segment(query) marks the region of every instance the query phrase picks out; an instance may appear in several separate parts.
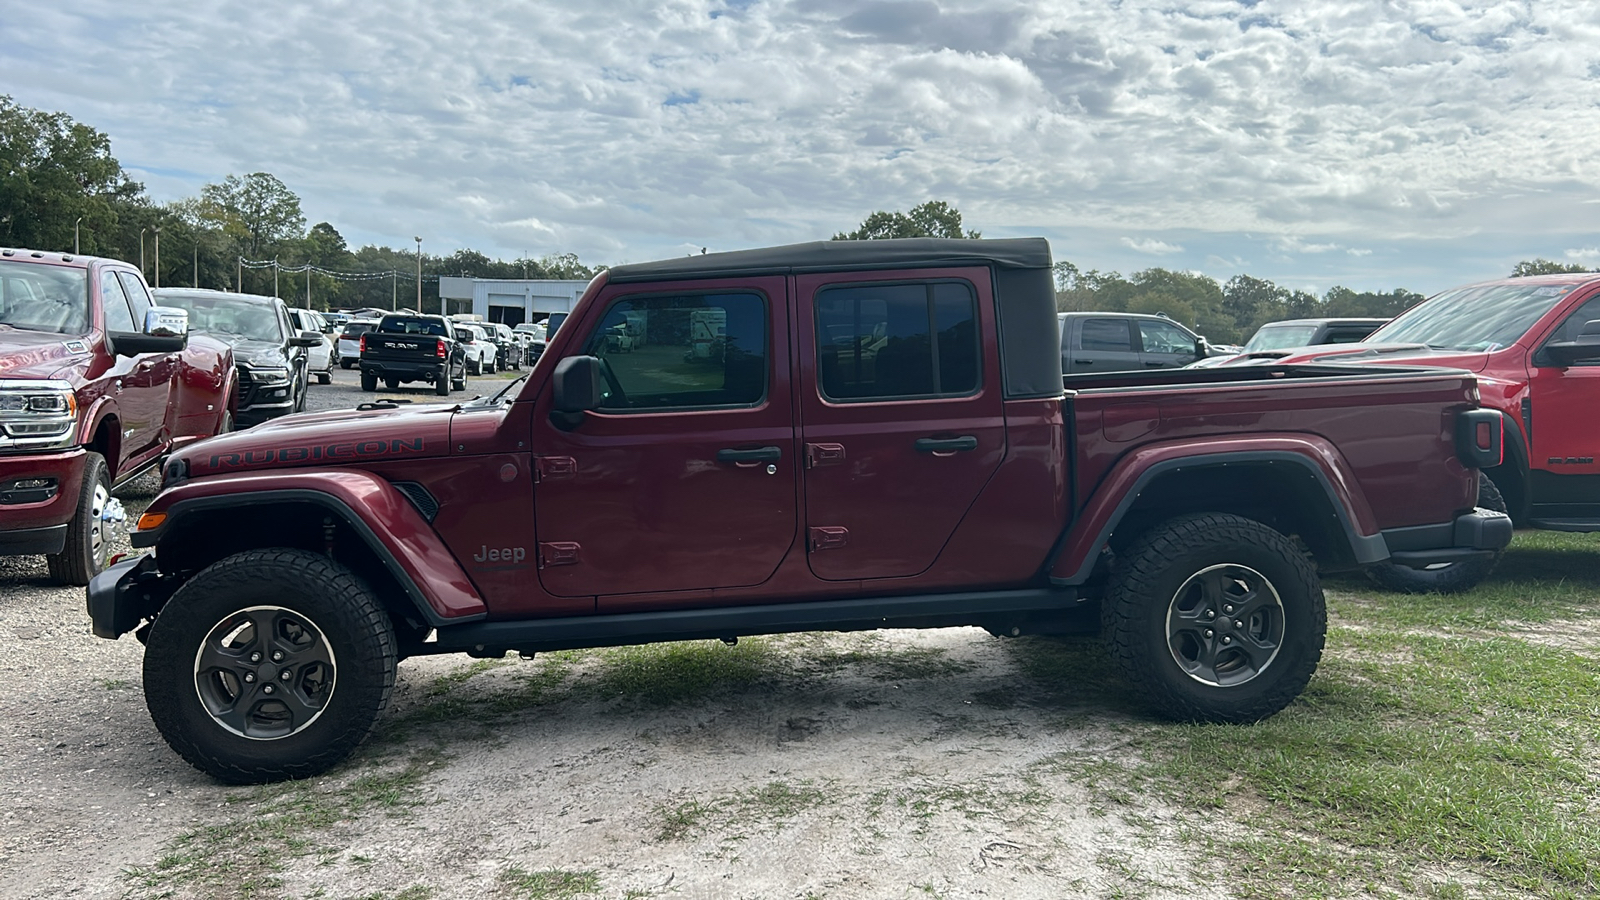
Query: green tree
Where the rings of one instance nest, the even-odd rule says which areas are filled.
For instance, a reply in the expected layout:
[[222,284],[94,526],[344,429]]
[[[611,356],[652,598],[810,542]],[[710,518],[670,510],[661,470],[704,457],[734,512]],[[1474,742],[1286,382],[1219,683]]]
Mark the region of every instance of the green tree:
[[278,251],[282,243],[302,237],[306,224],[298,196],[272,174],[258,171],[242,178],[229,174],[221,184],[207,184],[201,190],[201,215],[235,239],[242,254],[251,259],[260,259]]
[[140,198],[144,187],[129,179],[111,153],[108,136],[61,113],[47,113],[18,105],[9,95],[0,95],[0,245],[69,251],[73,248],[74,224],[79,226],[81,252],[102,253],[118,251],[116,237],[119,207]]
[[1581,273],[1591,271],[1581,265],[1560,263],[1540,257],[1532,261],[1525,260],[1517,263],[1512,272],[1510,277],[1523,277],[1547,274]]
[[868,216],[855,232],[835,234],[833,240],[864,240],[919,237],[960,238],[977,238],[981,236],[977,231],[963,231],[961,212],[944,201],[928,201],[913,208],[909,213],[876,211]]

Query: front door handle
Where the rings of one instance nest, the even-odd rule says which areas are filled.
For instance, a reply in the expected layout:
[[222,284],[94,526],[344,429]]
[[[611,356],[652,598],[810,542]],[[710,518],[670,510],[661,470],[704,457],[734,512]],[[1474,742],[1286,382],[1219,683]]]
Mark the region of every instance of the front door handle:
[[741,464],[776,461],[781,459],[781,447],[769,446],[752,449],[720,449],[715,456],[718,462]]
[[1147,367],[1165,367],[1165,363],[1152,361],[1147,361],[1143,364]]
[[941,454],[969,451],[976,449],[979,443],[975,436],[962,436],[953,438],[920,438],[915,441],[914,446],[918,452]]

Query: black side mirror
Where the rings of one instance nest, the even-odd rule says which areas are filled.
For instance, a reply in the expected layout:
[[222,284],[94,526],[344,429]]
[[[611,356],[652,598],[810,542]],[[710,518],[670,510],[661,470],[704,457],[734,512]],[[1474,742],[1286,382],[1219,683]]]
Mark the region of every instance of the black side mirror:
[[602,387],[603,379],[600,360],[591,356],[574,356],[561,360],[555,368],[552,378],[554,411],[562,413],[578,413],[599,408],[602,401]]
[[1550,365],[1561,368],[1566,368],[1578,362],[1586,360],[1600,360],[1600,320],[1593,320],[1585,323],[1575,341],[1549,342],[1540,350],[1536,365]]
[[290,346],[308,348],[321,346],[323,342],[322,336],[319,332],[311,331],[303,331],[290,337],[288,342]]

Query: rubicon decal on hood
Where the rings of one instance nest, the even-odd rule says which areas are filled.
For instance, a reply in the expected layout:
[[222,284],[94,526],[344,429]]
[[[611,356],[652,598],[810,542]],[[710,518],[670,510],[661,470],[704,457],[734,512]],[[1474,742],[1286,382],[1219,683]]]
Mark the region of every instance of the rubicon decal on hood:
[[243,468],[276,463],[290,463],[413,454],[425,452],[425,441],[421,438],[384,439],[274,448],[251,449],[240,452],[212,454],[207,466],[212,469]]

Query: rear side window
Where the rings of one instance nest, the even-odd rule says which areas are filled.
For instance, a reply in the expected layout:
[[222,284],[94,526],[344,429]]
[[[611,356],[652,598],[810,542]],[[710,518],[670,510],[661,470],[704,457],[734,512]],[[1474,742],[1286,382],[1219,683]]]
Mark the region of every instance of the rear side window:
[[761,402],[766,394],[769,322],[766,298],[750,293],[631,297],[614,302],[584,345],[583,353],[600,358],[608,380],[600,408],[617,411],[750,406]]
[[870,285],[823,289],[816,300],[819,385],[824,396],[832,400],[875,400],[968,395],[978,390],[980,352],[977,327],[977,301],[971,286],[963,282],[930,283]]
[[131,272],[117,272],[118,276],[124,288],[129,301],[135,325],[135,330],[142,330],[147,311],[153,306],[152,302],[143,282]]
[[357,338],[361,335],[371,332],[375,326],[369,323],[349,323],[344,326],[343,334],[352,339]]
[[1084,320],[1081,332],[1080,345],[1083,350],[1113,351],[1134,352],[1128,321],[1124,319],[1102,318],[1090,318]]

